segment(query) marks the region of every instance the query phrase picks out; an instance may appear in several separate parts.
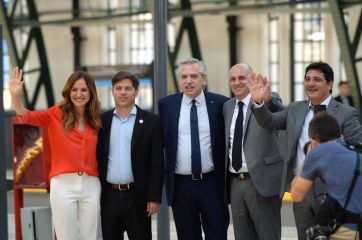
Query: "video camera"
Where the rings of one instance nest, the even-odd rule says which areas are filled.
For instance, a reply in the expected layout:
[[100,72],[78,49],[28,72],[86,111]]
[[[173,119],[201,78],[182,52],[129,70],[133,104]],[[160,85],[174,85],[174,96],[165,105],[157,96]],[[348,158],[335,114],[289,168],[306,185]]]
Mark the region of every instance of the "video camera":
[[306,230],[306,239],[309,240],[327,240],[328,236],[335,231],[330,226],[324,225],[326,226],[320,225],[314,225]]
[[362,142],[358,141],[360,142],[356,142],[348,141],[344,140],[345,145],[348,149],[356,151],[360,153],[362,152]]

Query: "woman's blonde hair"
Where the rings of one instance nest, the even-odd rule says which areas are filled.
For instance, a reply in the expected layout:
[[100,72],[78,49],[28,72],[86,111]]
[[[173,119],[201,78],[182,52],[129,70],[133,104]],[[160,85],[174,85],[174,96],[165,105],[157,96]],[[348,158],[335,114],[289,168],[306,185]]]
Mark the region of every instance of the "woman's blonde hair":
[[70,75],[62,91],[62,95],[64,99],[58,105],[62,112],[63,116],[63,123],[64,129],[68,132],[73,128],[76,122],[76,115],[75,111],[74,106],[70,98],[70,93],[76,81],[83,78],[88,88],[90,93],[90,97],[89,101],[86,105],[85,113],[85,122],[91,125],[97,134],[101,126],[101,123],[99,118],[100,104],[97,96],[97,92],[94,79],[91,75],[85,72],[81,71],[77,71]]

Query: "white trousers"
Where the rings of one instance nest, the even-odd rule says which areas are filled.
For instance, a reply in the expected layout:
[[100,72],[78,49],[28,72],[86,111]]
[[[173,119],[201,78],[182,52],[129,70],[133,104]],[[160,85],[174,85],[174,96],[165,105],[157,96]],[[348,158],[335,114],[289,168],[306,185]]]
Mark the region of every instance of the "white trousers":
[[57,240],[97,240],[100,227],[100,199],[101,185],[100,187],[99,177],[89,176],[84,173],[79,176],[78,173],[71,173],[67,174],[62,174],[51,178],[50,185],[50,201],[54,226],[57,238]]

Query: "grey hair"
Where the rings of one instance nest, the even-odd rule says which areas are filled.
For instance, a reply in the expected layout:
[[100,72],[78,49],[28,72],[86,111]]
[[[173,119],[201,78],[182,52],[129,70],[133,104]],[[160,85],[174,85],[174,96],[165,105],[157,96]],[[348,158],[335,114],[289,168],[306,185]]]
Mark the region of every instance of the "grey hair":
[[207,68],[204,62],[199,60],[195,58],[190,58],[183,61],[178,64],[177,72],[177,76],[180,77],[181,69],[183,65],[190,64],[197,64],[199,67],[199,73],[201,73],[205,78],[207,75]]
[[253,69],[252,68],[249,64],[245,63],[239,63],[234,65],[230,68],[229,73],[236,68],[241,68],[245,67],[251,72],[249,73],[253,73]]

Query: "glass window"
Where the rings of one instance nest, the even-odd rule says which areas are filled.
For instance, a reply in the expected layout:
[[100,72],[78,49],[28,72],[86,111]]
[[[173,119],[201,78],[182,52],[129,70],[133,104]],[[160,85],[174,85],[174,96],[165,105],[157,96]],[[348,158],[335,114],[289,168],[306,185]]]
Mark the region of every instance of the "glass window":
[[[151,111],[152,109],[153,100],[152,79],[147,77],[142,77],[140,78],[139,79],[139,92],[137,97],[136,98],[136,104],[142,108],[143,109]],[[98,97],[100,100],[102,104],[102,109],[109,109],[115,107],[115,105],[112,94],[112,86],[111,79],[97,79],[95,80],[96,84]]]
[[[108,11],[116,11],[121,9],[129,14],[129,23],[122,25],[113,26],[111,25],[107,27],[107,57],[108,65],[114,66],[123,65],[137,66],[150,64],[153,60],[153,32],[152,13],[138,14],[138,12],[146,10],[147,0],[107,0],[107,7]],[[139,88],[139,94],[136,100],[136,104],[145,109],[151,110],[153,102],[152,82],[151,78],[141,77],[139,79],[140,83]],[[111,82],[107,77],[102,76],[101,78],[96,78],[96,83],[100,101],[101,100],[103,109],[114,107]],[[127,71],[127,69],[122,69]]]
[[8,49],[5,39],[2,39],[3,53],[3,97],[3,106],[5,110],[7,110],[11,109],[11,98],[9,90],[9,79],[10,65],[10,61]]
[[[325,37],[324,32],[322,21],[322,17],[320,13],[296,13],[294,20],[294,68],[295,70],[294,75],[295,79],[294,86],[294,93],[295,99],[292,99],[292,101],[301,100],[305,98],[303,84],[305,67],[312,62],[317,61],[324,59],[324,41]],[[297,8],[321,8],[321,3],[310,3],[308,4],[299,4]]]
[[269,75],[268,77],[271,84],[272,91],[278,91],[279,87],[279,66],[280,62],[279,49],[280,46],[279,41],[279,18],[278,16],[268,15],[269,25],[268,32],[269,42],[268,50],[269,48]]
[[152,16],[151,13],[141,14],[132,16],[132,18],[135,22],[130,25],[129,43],[130,43],[129,50],[130,48],[130,57],[131,55],[130,62],[132,64],[148,64],[152,62],[153,58],[153,33]]

